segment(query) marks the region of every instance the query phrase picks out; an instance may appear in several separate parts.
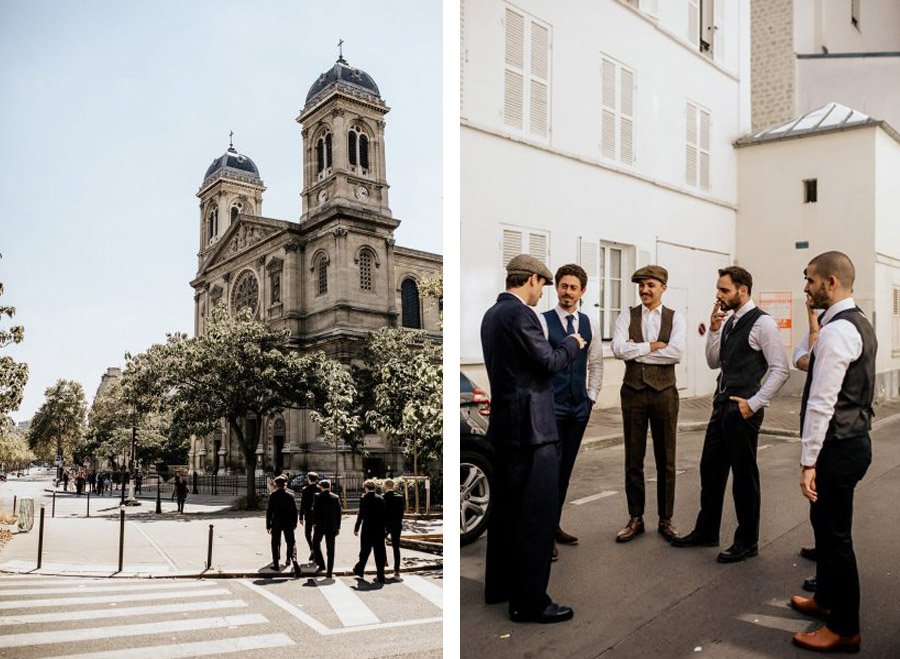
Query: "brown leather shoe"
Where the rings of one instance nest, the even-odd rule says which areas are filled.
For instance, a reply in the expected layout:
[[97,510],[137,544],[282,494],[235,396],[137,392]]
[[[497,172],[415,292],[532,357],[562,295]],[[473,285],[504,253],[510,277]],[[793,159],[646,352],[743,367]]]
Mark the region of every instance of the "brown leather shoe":
[[861,639],[858,633],[852,636],[845,637],[839,635],[823,626],[822,628],[813,632],[798,632],[793,637],[793,643],[803,648],[816,651],[823,652],[843,651],[848,652],[858,652],[860,648]]
[[813,597],[797,596],[792,597],[790,603],[791,608],[803,614],[820,619],[824,621],[828,618],[830,611],[819,606]]
[[665,520],[660,520],[658,526],[658,532],[666,541],[671,542],[677,535],[677,531],[669,519]]
[[551,562],[554,562],[559,560],[559,555],[557,547],[555,543],[554,542],[551,560]]
[[556,543],[567,545],[574,545],[578,544],[578,538],[572,535],[565,532],[560,528],[557,528],[555,536]]
[[624,528],[617,533],[615,540],[620,543],[627,542],[633,539],[639,534],[643,534],[645,529],[642,517],[632,517]]

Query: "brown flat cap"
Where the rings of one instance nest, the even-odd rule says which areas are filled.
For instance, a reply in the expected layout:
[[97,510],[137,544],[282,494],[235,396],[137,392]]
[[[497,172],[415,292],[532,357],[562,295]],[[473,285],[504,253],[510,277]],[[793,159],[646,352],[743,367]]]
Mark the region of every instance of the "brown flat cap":
[[647,265],[635,271],[631,278],[632,282],[637,283],[643,280],[652,278],[657,280],[664,284],[667,284],[668,274],[667,270],[661,266],[655,265]]
[[545,279],[545,285],[550,285],[553,280],[553,275],[546,265],[536,258],[526,254],[519,254],[511,259],[507,265],[506,268],[508,274],[522,274],[529,275],[536,274]]

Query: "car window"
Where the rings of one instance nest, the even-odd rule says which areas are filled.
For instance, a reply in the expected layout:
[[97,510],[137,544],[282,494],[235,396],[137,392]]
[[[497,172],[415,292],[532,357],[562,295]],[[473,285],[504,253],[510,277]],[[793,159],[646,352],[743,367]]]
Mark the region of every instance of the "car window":
[[474,383],[470,380],[462,373],[460,373],[460,393],[472,393],[475,387]]

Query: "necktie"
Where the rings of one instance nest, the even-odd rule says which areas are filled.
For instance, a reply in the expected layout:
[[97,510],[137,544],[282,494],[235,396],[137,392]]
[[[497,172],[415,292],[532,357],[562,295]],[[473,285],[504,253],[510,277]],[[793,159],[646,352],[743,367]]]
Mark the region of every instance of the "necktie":
[[574,315],[570,314],[566,316],[567,322],[566,331],[567,335],[575,333],[573,319],[574,321]]

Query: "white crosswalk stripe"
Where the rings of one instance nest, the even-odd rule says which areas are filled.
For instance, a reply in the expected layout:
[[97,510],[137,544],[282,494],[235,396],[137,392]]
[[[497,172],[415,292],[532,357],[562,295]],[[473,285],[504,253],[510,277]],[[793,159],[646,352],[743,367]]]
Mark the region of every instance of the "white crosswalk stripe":
[[22,588],[2,591],[2,596],[13,596],[52,594],[70,594],[127,591],[132,592],[136,590],[146,591],[155,590],[161,590],[186,589],[184,582],[173,581],[169,582],[160,582],[156,581],[142,582],[129,581],[117,583],[109,582],[98,585],[67,586],[63,587]]
[[[100,596],[39,599],[18,599],[11,601],[0,601],[0,610],[29,608],[114,603],[148,600],[151,593],[141,592],[128,594]],[[183,590],[175,592],[152,593],[153,598],[157,600],[164,599],[178,599],[204,597],[214,595],[227,595],[231,592],[224,588],[204,588],[196,590]]]
[[240,608],[248,606],[246,602],[239,600],[219,600],[217,601],[179,602],[171,604],[104,609],[90,608],[48,613],[21,615],[0,616],[0,626],[41,623],[50,623],[145,615],[170,614],[178,614],[188,612]]
[[52,659],[173,659],[187,657],[214,656],[230,653],[291,646],[296,644],[286,634],[272,634],[168,645],[160,645],[75,655],[64,655]]
[[443,601],[442,588],[433,582],[412,574],[404,576],[403,581],[404,585],[442,609],[443,607]]
[[337,579],[331,584],[323,586],[318,589],[328,602],[340,620],[343,626],[348,627],[359,625],[368,625],[380,622],[377,616],[367,607],[356,593],[341,579]]

